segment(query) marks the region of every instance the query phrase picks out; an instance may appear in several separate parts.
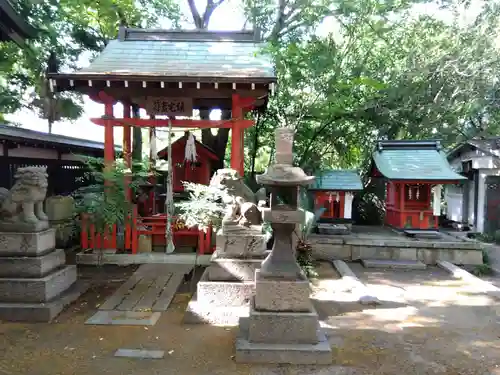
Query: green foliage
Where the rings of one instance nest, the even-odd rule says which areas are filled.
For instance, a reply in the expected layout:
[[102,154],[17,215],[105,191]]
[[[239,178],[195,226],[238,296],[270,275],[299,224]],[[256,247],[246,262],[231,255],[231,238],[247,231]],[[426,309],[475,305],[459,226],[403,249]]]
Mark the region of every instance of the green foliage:
[[306,188],[301,188],[299,192],[299,211],[303,212],[304,216],[304,220],[300,225],[300,233],[293,232],[298,238],[296,250],[296,258],[298,263],[308,278],[312,278],[317,277],[317,273],[315,269],[312,253],[312,246],[307,242],[308,238],[316,224],[316,223],[324,212],[326,208],[322,207],[314,212],[308,211],[312,204]]
[[[251,153],[260,160],[264,159],[259,150],[274,149],[272,129],[281,124],[296,129],[295,148],[297,163],[309,171],[327,168],[358,168],[367,161],[376,139],[408,139],[440,138],[446,146],[451,146],[464,139],[477,135],[496,134],[500,128],[498,120],[498,80],[494,79],[500,64],[496,43],[498,32],[498,1],[484,7],[475,22],[461,23],[457,11],[458,5],[452,2],[444,4],[442,12],[447,12],[450,18],[446,22],[433,16],[425,15],[418,16],[412,7],[412,1],[390,1],[366,0],[361,2],[331,1],[327,6],[329,19],[333,25],[331,35],[313,35],[307,27],[299,28],[303,34],[295,38],[283,38],[269,47],[276,64],[279,86],[277,93],[270,101],[269,110],[260,120],[257,152]],[[299,10],[285,10],[292,15],[311,12],[309,4]],[[325,20],[324,14],[317,14],[319,20]],[[286,8],[295,1],[284,1]],[[265,13],[267,8],[262,6],[259,11]]]
[[134,206],[127,198],[127,191],[131,188],[133,196],[137,193],[139,186],[145,183],[150,175],[150,167],[148,161],[144,161],[136,166],[136,171],[132,176],[130,170],[126,166],[123,160],[119,159],[110,167],[105,167],[103,159],[87,157],[84,157],[86,165],[94,181],[91,185],[80,188],[73,193],[77,213],[88,215],[88,219],[95,227],[97,233],[108,233],[110,227],[116,224],[119,228],[126,224],[127,220],[131,219]]
[[312,254],[312,247],[308,244],[304,242],[299,241],[297,246],[296,257],[297,262],[306,275],[309,279],[314,278],[318,276],[315,266]]
[[0,114],[12,113],[19,109],[26,108],[34,111],[40,116],[52,122],[60,120],[71,120],[79,118],[82,114],[82,102],[80,96],[67,93],[52,96],[45,76],[50,55],[53,52],[57,60],[57,67],[75,69],[83,53],[92,55],[102,50],[110,39],[115,38],[120,25],[127,25],[133,27],[158,27],[162,18],[167,18],[173,27],[177,27],[181,14],[178,2],[169,0],[103,0],[99,1],[51,0],[42,1],[20,0],[13,3],[22,18],[27,20],[34,27],[38,29],[38,34],[35,39],[27,41],[27,47],[22,49],[13,43],[0,43]]
[[[485,2],[478,12],[476,3],[448,0],[439,2],[440,10],[434,14],[422,14],[419,9],[436,6],[435,2],[420,0],[364,0],[355,2],[346,0],[244,0],[241,4],[249,26],[260,29],[268,45],[266,49],[274,59],[279,84],[277,94],[270,98],[267,112],[257,115],[257,126],[247,129],[245,139],[245,168],[253,173],[263,171],[273,159],[274,147],[273,128],[283,125],[296,129],[295,146],[296,162],[308,171],[332,168],[365,168],[375,139],[409,139],[440,138],[447,147],[470,137],[497,134],[500,130],[499,81],[496,77],[500,67],[500,55],[497,48],[500,0]],[[11,43],[0,43],[0,118],[21,108],[29,108],[50,121],[79,118],[82,105],[80,97],[69,94],[50,96],[45,73],[50,53],[54,52],[62,69],[73,69],[103,49],[107,42],[115,37],[120,25],[136,27],[178,26],[183,19],[180,0],[112,0],[94,1],[56,0],[39,1],[21,0],[14,3],[23,17],[40,29],[38,38],[28,42],[28,48],[22,49]],[[192,0],[188,4],[196,28],[208,28],[211,15],[229,0],[208,1],[204,9],[197,10]],[[204,142],[221,154],[227,142],[227,130],[221,130],[216,137],[204,130]],[[473,19],[463,23],[464,14]]]
[[322,216],[326,209],[322,207],[314,211],[315,212],[310,211],[312,204],[310,196],[306,188],[300,188],[299,195],[299,211],[303,212],[304,218],[303,222],[300,225],[300,233],[298,234],[299,240],[303,242],[307,242],[307,239],[312,232],[318,220]]
[[181,212],[180,217],[185,223],[188,228],[197,227],[201,230],[207,230],[210,224],[216,230],[220,228],[223,215],[225,210],[225,206],[222,202],[224,197],[227,196],[227,189],[187,182],[184,182],[184,190],[190,194],[188,200],[178,203],[177,206]]

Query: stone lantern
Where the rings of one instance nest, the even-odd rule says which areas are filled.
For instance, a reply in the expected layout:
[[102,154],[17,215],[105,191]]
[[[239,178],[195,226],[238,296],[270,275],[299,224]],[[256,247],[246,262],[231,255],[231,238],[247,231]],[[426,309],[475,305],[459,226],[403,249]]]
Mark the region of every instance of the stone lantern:
[[262,211],[263,220],[270,223],[274,233],[274,243],[272,251],[263,262],[260,270],[255,272],[255,295],[250,305],[249,318],[240,318],[240,331],[236,346],[236,361],[246,363],[328,364],[332,362],[331,348],[325,335],[320,331],[318,316],[310,300],[311,287],[308,280],[297,263],[295,257],[295,250],[292,245],[293,233],[297,224],[303,222],[304,211],[298,210],[298,187],[310,185],[315,177],[307,176],[301,168],[292,166],[293,129],[279,128],[276,132],[276,163],[268,168],[266,173],[257,177],[257,182],[265,186],[271,195],[269,208]]

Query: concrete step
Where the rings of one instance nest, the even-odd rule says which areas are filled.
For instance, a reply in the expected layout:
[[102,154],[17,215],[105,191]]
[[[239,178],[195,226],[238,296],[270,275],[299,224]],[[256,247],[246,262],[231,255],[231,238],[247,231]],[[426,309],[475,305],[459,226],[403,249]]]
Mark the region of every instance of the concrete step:
[[89,286],[88,284],[81,282],[76,282],[68,289],[51,301],[43,303],[2,302],[0,302],[0,320],[9,321],[42,322],[49,322],[55,318],[64,308],[78,299],[82,294],[86,292]]
[[421,270],[426,269],[426,264],[419,261],[407,260],[388,260],[366,259],[362,259],[361,262],[365,268],[375,268],[398,269],[406,269]]

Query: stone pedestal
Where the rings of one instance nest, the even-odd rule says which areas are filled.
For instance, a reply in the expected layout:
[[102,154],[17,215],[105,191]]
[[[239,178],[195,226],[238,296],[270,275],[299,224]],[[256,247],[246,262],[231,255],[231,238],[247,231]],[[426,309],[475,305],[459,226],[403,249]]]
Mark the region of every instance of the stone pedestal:
[[265,277],[261,275],[261,271],[257,269],[255,277],[255,295],[251,301],[249,316],[240,318],[238,335],[236,343],[236,354],[235,361],[243,363],[276,363],[299,364],[332,364],[332,351],[329,343],[325,335],[320,328],[318,316],[310,300],[310,285],[308,280],[302,272],[294,279]]
[[67,196],[53,196],[46,199],[45,204],[45,211],[51,227],[56,229],[56,246],[62,248],[66,248],[70,245],[74,235],[75,229],[75,207],[74,198]]
[[263,262],[260,270],[255,271],[255,295],[252,299],[249,310],[249,316],[240,318],[239,331],[236,343],[236,361],[246,363],[326,364],[332,363],[332,351],[326,336],[320,329],[318,316],[310,300],[310,283],[296,262],[293,244],[293,232],[297,224],[303,222],[305,212],[298,210],[297,203],[298,186],[307,185],[314,181],[314,177],[306,176],[302,169],[291,165],[293,158],[292,152],[293,132],[289,129],[277,129],[276,134],[277,163],[270,167],[265,174],[257,176],[257,181],[271,190],[270,208],[262,211],[263,219],[272,225],[274,236],[274,243],[272,251]]
[[266,254],[266,240],[260,225],[250,228],[232,226],[224,226],[216,237],[216,250],[212,256],[210,265],[205,271],[197,285],[197,291],[188,305],[183,322],[187,324],[206,323],[222,326],[233,326],[238,324],[240,317],[248,315],[248,306],[255,289],[254,279],[255,271],[259,269]]
[[76,284],[77,275],[76,266],[65,266],[65,254],[63,250],[55,249],[55,228],[35,233],[0,232],[0,320],[17,321],[49,321],[56,317],[66,305],[77,299],[85,289],[82,285]]

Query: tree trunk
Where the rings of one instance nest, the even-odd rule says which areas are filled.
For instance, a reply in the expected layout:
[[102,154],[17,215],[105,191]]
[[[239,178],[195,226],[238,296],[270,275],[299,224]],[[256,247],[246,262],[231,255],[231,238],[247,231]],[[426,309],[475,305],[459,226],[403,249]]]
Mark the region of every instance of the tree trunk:
[[[142,161],[142,134],[141,127],[133,127],[132,134],[133,132],[132,153],[132,162],[138,162]],[[132,108],[132,118],[140,118],[139,106],[133,103]]]
[[[213,135],[211,129],[202,129],[202,143],[214,151],[219,160],[213,164],[213,170],[224,168],[225,153],[229,136],[230,128],[220,128],[215,136]],[[200,119],[209,119],[210,110],[204,109],[200,111]],[[221,119],[226,120],[231,119],[231,111],[223,110],[221,115]]]
[[251,155],[251,178],[254,179],[255,177],[255,162],[257,154],[257,152],[259,144],[259,128],[261,117],[259,112],[258,111],[256,123],[254,131],[253,147]]

